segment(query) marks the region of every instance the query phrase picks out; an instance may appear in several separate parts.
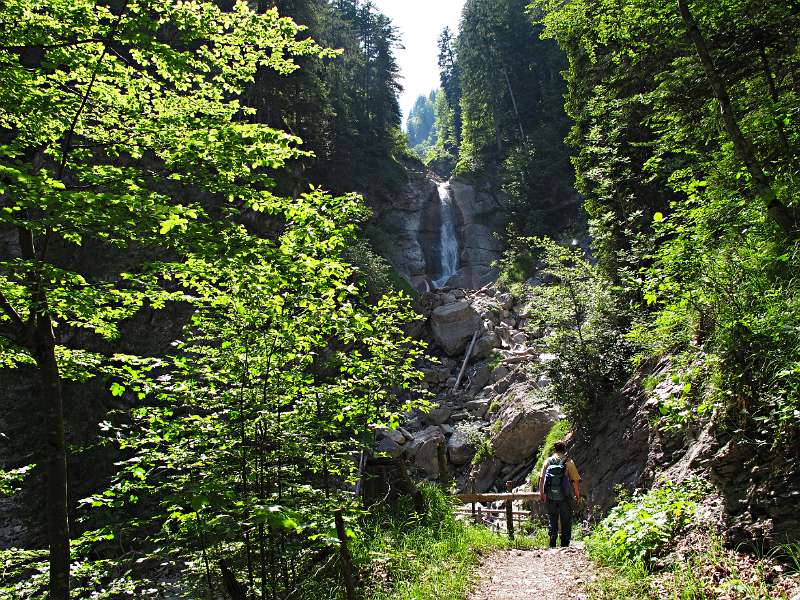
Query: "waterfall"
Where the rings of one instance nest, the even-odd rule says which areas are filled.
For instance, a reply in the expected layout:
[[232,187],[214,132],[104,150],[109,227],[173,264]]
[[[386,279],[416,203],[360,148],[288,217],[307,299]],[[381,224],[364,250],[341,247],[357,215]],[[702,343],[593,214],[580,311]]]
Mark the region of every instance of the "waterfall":
[[455,217],[449,184],[445,182],[439,185],[438,190],[441,204],[440,247],[440,277],[432,282],[435,288],[439,288],[444,286],[451,277],[457,273],[459,266],[459,246],[456,233]]

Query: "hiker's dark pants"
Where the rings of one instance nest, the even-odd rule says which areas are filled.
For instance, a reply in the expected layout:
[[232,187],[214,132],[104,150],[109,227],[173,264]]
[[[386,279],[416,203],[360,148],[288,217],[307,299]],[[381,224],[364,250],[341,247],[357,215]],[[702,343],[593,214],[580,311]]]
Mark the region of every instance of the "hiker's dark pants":
[[551,547],[555,547],[559,531],[559,519],[561,524],[561,532],[560,541],[562,547],[569,546],[571,538],[572,520],[572,508],[571,503],[568,499],[555,501],[547,499],[547,508],[549,520],[549,538]]

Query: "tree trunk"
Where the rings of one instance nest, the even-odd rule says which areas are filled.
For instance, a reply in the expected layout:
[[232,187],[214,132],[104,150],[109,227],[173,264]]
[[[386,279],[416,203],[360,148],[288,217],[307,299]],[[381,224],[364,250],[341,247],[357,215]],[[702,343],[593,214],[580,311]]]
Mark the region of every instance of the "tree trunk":
[[757,159],[752,143],[744,135],[739,126],[727,88],[715,65],[707,44],[689,8],[688,0],[678,0],[679,11],[687,29],[688,35],[695,47],[699,59],[708,78],[714,94],[720,106],[726,130],[734,146],[736,155],[746,166],[752,177],[757,193],[765,203],[769,214],[785,234],[793,238],[797,235],[794,221],[787,207],[778,199],[770,182]]
[[50,578],[49,587],[49,600],[69,600],[69,570],[70,566],[66,452],[64,429],[63,399],[59,372],[55,354],[55,339],[49,314],[37,315],[37,324],[35,332],[34,353],[40,376],[40,397],[46,414],[47,482],[46,494],[47,506],[47,534],[50,554],[49,559]]
[[527,147],[527,141],[522,123],[520,117],[516,100],[508,73],[503,65],[502,70],[505,79],[512,103],[520,134],[520,138],[523,146]]

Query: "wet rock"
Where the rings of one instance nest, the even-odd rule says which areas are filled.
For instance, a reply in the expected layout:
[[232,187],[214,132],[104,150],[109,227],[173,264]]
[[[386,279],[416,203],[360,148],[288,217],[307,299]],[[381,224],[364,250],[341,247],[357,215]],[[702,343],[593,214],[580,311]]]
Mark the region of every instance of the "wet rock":
[[431,315],[431,326],[436,343],[450,356],[458,355],[464,352],[473,335],[482,325],[482,319],[467,301],[458,301],[453,303],[436,308]]

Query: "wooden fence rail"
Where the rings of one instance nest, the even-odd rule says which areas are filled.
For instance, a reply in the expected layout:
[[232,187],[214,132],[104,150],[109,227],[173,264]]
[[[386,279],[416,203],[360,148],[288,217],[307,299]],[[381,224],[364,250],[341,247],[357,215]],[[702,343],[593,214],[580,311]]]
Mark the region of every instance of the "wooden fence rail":
[[[536,511],[513,511],[513,501],[527,501],[539,499],[539,493],[513,493],[513,481],[507,481],[507,493],[475,493],[475,478],[470,478],[470,492],[454,496],[462,503],[471,505],[471,510],[461,509],[455,512],[464,515],[471,514],[472,518],[477,522],[483,521],[483,514],[506,514],[507,531],[510,538],[514,540],[514,520],[521,522],[524,517],[534,518]],[[477,503],[499,502],[504,501],[506,506],[502,509],[485,509],[477,507]]]

